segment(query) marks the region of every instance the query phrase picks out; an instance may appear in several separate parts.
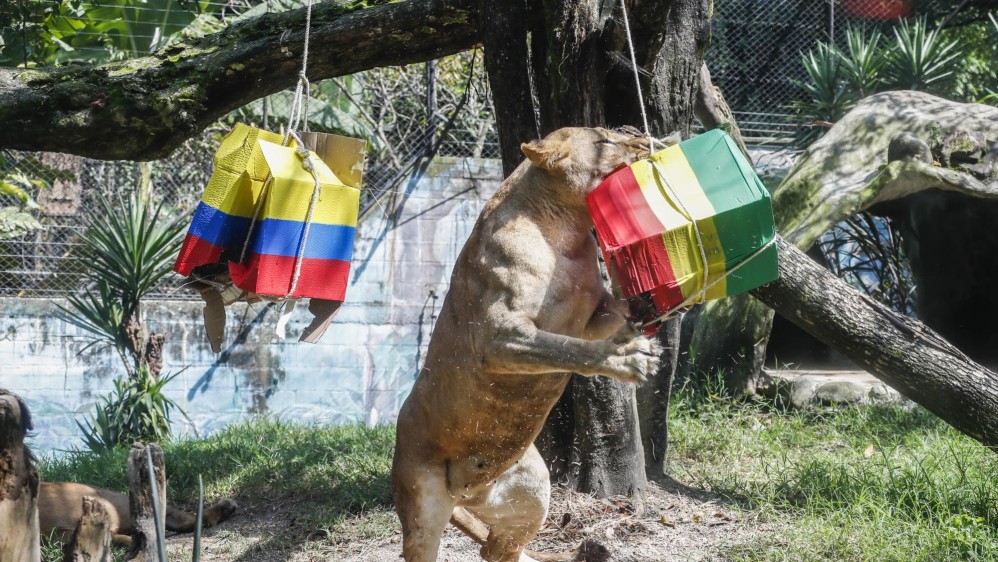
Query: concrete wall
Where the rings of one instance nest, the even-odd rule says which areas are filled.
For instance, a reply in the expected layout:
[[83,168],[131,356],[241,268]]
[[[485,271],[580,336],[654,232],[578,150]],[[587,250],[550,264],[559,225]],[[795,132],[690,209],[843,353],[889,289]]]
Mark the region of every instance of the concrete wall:
[[[146,315],[154,330],[167,332],[164,372],[179,373],[167,387],[167,393],[186,411],[191,423],[175,415],[175,424],[181,433],[207,433],[250,415],[266,414],[305,422],[330,423],[361,421],[372,424],[393,421],[416,375],[455,260],[484,203],[497,188],[502,171],[498,161],[440,158],[433,162],[424,178],[414,185],[403,185],[394,199],[402,205],[395,218],[386,216],[393,203],[386,198],[359,227],[346,303],[322,341],[314,345],[297,343],[297,335],[311,317],[300,305],[289,323],[289,339],[281,342],[274,333],[278,313],[272,304],[242,305],[228,308],[227,345],[218,356],[212,353],[202,333],[200,301],[163,301],[149,304]],[[88,341],[80,330],[53,317],[54,305],[48,300],[12,299],[0,301],[0,386],[22,395],[31,407],[36,427],[31,443],[41,453],[82,446],[76,422],[91,410],[93,402],[112,388],[113,380],[124,372],[116,354],[87,347]]]

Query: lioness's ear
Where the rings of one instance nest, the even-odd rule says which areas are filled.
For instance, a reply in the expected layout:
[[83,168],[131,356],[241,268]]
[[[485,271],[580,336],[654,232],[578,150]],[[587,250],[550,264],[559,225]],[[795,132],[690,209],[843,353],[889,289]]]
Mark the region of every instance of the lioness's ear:
[[562,148],[563,143],[543,139],[521,144],[521,150],[530,161],[535,165],[549,171],[554,171],[559,169],[558,163],[568,156]]

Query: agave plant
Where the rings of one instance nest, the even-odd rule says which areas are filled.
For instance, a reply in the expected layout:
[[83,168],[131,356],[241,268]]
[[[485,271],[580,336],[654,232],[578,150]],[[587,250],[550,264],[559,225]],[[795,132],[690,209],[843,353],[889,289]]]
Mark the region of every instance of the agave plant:
[[906,89],[928,91],[938,91],[946,79],[953,75],[953,63],[960,54],[958,41],[943,37],[938,29],[929,29],[928,23],[923,17],[910,24],[904,20],[894,29],[895,45],[888,60],[890,79],[894,86]]
[[111,345],[122,357],[129,376],[134,377],[141,368],[148,368],[148,337],[142,317],[141,304],[143,298],[168,274],[180,246],[185,223],[182,217],[167,217],[162,203],[152,208],[133,194],[123,205],[116,207],[103,197],[99,199],[101,212],[94,214],[81,238],[82,258],[90,283],[81,293],[68,298],[68,306],[60,308],[66,320],[88,332],[94,339],[93,344]]
[[840,53],[843,75],[861,98],[876,92],[882,84],[884,79],[884,72],[890,52],[881,47],[882,35],[879,30],[874,30],[868,34],[866,29],[849,26],[846,33],[846,51]]
[[77,422],[88,448],[93,451],[105,451],[121,446],[129,446],[135,442],[162,441],[168,439],[170,432],[169,418],[173,409],[182,412],[174,401],[164,394],[163,389],[176,375],[154,378],[142,371],[139,376],[116,380],[114,390],[97,404],[95,413],[83,422]]
[[801,60],[808,77],[807,81],[793,81],[803,91],[806,97],[791,104],[796,112],[817,127],[805,127],[797,136],[795,143],[801,145],[808,144],[820,136],[824,126],[841,118],[857,102],[856,93],[847,86],[843,61],[846,57],[834,46],[819,42],[816,49],[801,55]]

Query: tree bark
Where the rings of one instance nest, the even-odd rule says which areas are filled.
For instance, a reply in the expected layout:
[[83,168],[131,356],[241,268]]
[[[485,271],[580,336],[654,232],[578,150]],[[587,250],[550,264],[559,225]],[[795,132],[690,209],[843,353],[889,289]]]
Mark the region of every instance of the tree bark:
[[[480,18],[490,83],[493,89],[504,168],[508,174],[522,159],[519,144],[565,126],[641,126],[642,119],[619,2],[582,1],[524,2],[505,0],[484,6]],[[552,471],[552,477],[582,491],[602,495],[627,495],[641,501],[646,486],[645,459],[634,387],[611,379],[575,377],[553,413],[538,443]],[[702,55],[708,36],[708,9],[706,0],[654,0],[632,4],[629,16],[652,133],[659,136],[675,131],[688,133]],[[668,388],[661,388],[645,397],[664,402],[644,410],[661,414],[667,406]],[[664,455],[664,443],[659,441],[655,455]],[[675,364],[670,364],[663,369],[671,374]],[[663,431],[658,431],[656,439],[664,439]]]
[[111,534],[109,526],[109,514],[101,501],[89,496],[85,496],[82,501],[82,516],[74,532],[71,541],[66,544],[64,550],[64,562],[111,562],[112,558],[111,543]]
[[40,543],[37,501],[39,481],[37,473],[32,463],[32,456],[23,442],[26,434],[32,427],[30,414],[24,400],[4,389],[0,389],[0,562],[40,562]]
[[644,454],[646,474],[650,478],[659,478],[667,473],[668,427],[669,404],[677,367],[680,347],[680,323],[678,318],[669,321],[662,326],[656,336],[662,344],[665,350],[661,358],[661,364],[658,373],[647,382],[637,387],[636,393],[640,431]]
[[[165,538],[166,474],[162,448],[156,443],[144,444],[134,443],[129,453],[127,470],[129,481],[129,502],[130,514],[134,529],[133,541],[126,560],[141,562],[153,562],[158,561],[157,535]],[[152,489],[147,468],[147,456],[151,453],[158,495],[158,501],[163,512],[158,531],[155,519]]]
[[998,375],[975,363],[950,343],[916,320],[897,314],[878,302],[846,285],[787,241],[779,239],[779,280],[751,291],[754,295],[802,328],[826,343],[906,396],[940,417],[955,428],[994,450],[998,447]]
[[[306,11],[299,10],[263,15],[203,38],[166,47],[149,56],[95,65],[72,65],[56,68],[0,69],[0,148],[62,152],[95,158],[143,160],[163,157],[226,113],[262,97],[294,85],[300,68]],[[377,0],[373,2],[327,2],[314,5],[308,73],[311,80],[325,79],[377,67],[421,62],[469,49],[478,42],[478,13],[472,0],[408,0],[396,2]]]

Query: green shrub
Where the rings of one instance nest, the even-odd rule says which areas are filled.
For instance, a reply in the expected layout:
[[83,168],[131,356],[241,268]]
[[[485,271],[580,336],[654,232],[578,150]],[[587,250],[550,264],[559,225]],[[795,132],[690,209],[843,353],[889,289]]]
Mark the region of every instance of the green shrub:
[[83,433],[85,442],[90,450],[100,452],[122,446],[126,447],[135,442],[166,441],[170,435],[170,414],[173,409],[183,413],[175,403],[163,393],[163,387],[176,376],[153,378],[144,370],[140,370],[138,377],[115,380],[115,389],[97,405],[96,411],[90,419],[77,423]]

